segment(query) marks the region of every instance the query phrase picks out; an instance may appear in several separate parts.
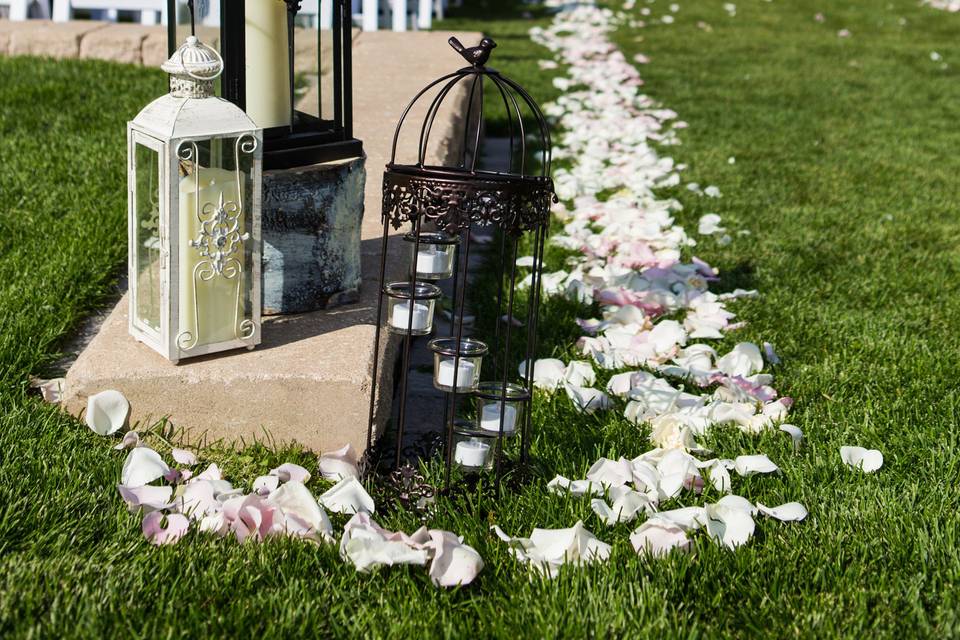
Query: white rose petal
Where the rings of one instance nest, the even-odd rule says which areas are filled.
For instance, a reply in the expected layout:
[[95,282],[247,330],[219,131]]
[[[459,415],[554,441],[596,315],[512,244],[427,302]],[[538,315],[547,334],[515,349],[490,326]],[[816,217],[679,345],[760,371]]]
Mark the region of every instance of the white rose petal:
[[130,416],[130,404],[120,391],[112,390],[107,390],[88,397],[85,419],[86,424],[96,433],[103,436],[110,435],[126,426]]
[[758,473],[772,473],[778,471],[779,467],[775,464],[764,454],[759,454],[755,455],[745,455],[736,457],[734,461],[734,467],[738,474],[742,476],[749,476]]
[[767,516],[782,521],[802,521],[808,514],[807,510],[800,502],[789,502],[779,506],[770,508],[758,502],[756,507],[759,512]]
[[883,456],[880,451],[873,449],[869,450],[858,446],[843,446],[840,450],[841,459],[846,464],[854,468],[859,468],[866,473],[871,473],[882,467],[883,463]]
[[121,484],[128,488],[139,487],[150,483],[162,477],[170,471],[169,467],[157,452],[146,447],[137,447],[130,451],[123,465],[121,473]]

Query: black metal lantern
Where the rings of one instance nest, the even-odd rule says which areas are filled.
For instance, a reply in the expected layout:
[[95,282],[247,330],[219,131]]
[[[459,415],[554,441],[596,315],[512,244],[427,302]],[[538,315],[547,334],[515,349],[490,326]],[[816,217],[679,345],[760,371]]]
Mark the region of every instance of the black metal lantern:
[[[449,42],[471,65],[436,80],[415,96],[403,113],[395,131],[392,154],[383,177],[383,230],[376,345],[380,349],[381,327],[401,336],[401,363],[395,419],[397,468],[401,467],[405,428],[412,408],[407,400],[412,349],[423,348],[433,352],[433,388],[445,395],[442,423],[437,415],[437,428],[443,432],[446,488],[450,487],[451,475],[493,473],[498,485],[508,459],[522,466],[529,460],[533,370],[520,362],[532,362],[535,353],[543,253],[554,189],[550,174],[551,148],[548,127],[536,102],[520,85],[485,64],[496,43],[485,37],[477,47],[463,47],[455,37]],[[445,167],[426,163],[431,130],[444,101],[456,90],[468,92],[463,139],[458,162]],[[500,273],[496,292],[487,289],[484,300],[477,300],[466,269],[479,237],[485,238],[497,256]],[[492,92],[509,136],[498,159],[481,162],[485,125],[484,94]],[[403,237],[410,248],[410,261],[405,280],[391,282],[386,279],[389,231],[409,224],[412,229]],[[416,163],[397,163],[397,146],[407,117],[420,100],[429,105],[419,129]],[[490,344],[471,336],[464,309],[470,298],[478,314],[492,314]],[[437,283],[452,277],[449,323],[433,322],[442,293]],[[371,447],[382,416],[376,415],[376,387],[371,392],[367,445]],[[528,274],[518,274],[517,257],[521,247],[534,257]],[[437,326],[445,334],[430,340],[423,338]],[[375,359],[373,378],[375,386],[378,380]]]
[[[196,20],[203,25],[219,25],[219,51],[225,64],[220,84],[221,95],[243,109],[264,131],[263,169],[283,169],[360,156],[362,152],[361,142],[352,136],[351,22],[350,0],[332,0],[332,27],[330,31],[316,30],[317,46],[315,54],[312,47],[301,48],[317,58],[308,65],[317,70],[318,81],[315,92],[317,96],[316,114],[297,109],[298,79],[295,60],[302,52],[295,42],[295,27],[302,0],[197,0]],[[184,38],[177,28],[194,23],[194,0],[168,0],[168,45],[172,53]],[[325,52],[330,54],[330,60],[323,60]]]

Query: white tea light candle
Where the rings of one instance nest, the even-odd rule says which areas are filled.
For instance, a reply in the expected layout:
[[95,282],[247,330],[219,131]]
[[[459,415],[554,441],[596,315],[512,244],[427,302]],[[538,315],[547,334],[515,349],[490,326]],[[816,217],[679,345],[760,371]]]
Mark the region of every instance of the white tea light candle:
[[[394,305],[391,320],[392,327],[406,331],[409,325],[410,331],[423,331],[427,330],[430,324],[430,304],[423,302],[416,302],[408,300],[398,302]],[[410,320],[410,315],[411,303],[413,303],[413,313],[412,326]]]
[[455,460],[457,464],[466,467],[479,468],[485,466],[490,449],[490,445],[486,443],[474,440],[467,440],[457,443],[455,453]]
[[461,357],[455,368],[455,359],[451,357],[440,360],[436,378],[437,384],[444,387],[454,388],[454,372],[457,371],[456,380],[456,388],[459,390],[468,390],[474,388],[477,370],[477,366],[473,360],[467,359]]
[[417,274],[423,277],[446,273],[447,259],[446,253],[437,249],[434,245],[429,245],[425,248],[421,248],[418,252],[417,257]]
[[[492,403],[483,405],[481,414],[480,425],[481,429],[499,433],[501,420],[501,407],[500,403]],[[503,429],[504,433],[513,433],[516,429],[517,415],[517,411],[516,407],[510,404],[505,404],[503,414]]]

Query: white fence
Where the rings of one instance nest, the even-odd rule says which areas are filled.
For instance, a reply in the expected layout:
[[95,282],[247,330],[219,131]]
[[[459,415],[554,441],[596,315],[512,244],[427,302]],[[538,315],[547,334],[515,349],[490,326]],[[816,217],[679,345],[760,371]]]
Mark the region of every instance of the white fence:
[[[25,20],[29,18],[51,18],[55,21],[62,22],[73,19],[75,10],[93,11],[98,18],[115,21],[120,11],[138,13],[141,24],[151,25],[165,23],[167,0],[52,0],[52,13],[49,0],[0,0],[0,6],[8,5],[10,20]],[[409,29],[430,29],[434,16],[441,20],[448,0],[353,0],[352,7],[353,20],[365,31],[375,31],[381,28],[388,28],[394,31],[405,31]],[[306,17],[312,26],[329,29],[332,22],[332,0],[303,0],[299,15]],[[210,0],[199,4],[206,5],[199,22],[209,26],[218,26],[220,0]]]

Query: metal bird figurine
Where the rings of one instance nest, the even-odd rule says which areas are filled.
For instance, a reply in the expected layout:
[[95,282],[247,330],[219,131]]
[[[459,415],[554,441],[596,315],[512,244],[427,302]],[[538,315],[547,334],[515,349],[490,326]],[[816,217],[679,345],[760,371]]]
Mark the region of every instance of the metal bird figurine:
[[493,48],[497,46],[493,40],[485,37],[480,41],[479,45],[467,48],[455,37],[450,37],[448,42],[453,49],[459,53],[470,64],[477,67],[481,67],[485,65],[489,58]]

